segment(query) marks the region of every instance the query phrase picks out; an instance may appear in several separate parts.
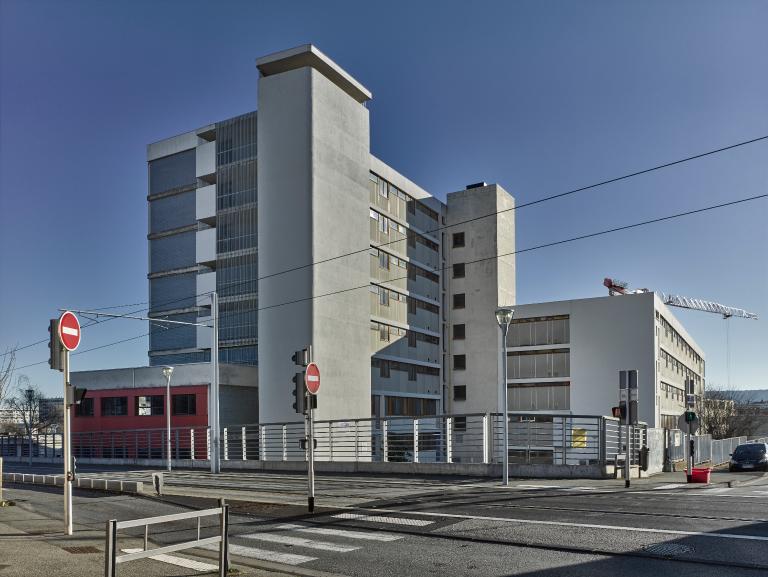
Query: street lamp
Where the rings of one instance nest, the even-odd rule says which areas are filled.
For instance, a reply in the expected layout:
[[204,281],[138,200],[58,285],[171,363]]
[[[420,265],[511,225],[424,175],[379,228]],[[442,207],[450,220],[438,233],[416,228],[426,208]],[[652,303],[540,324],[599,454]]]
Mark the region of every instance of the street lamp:
[[166,417],[167,425],[167,470],[171,472],[171,406],[170,385],[170,381],[174,368],[171,366],[166,366],[161,370],[166,379],[166,411],[167,419]]
[[507,355],[506,353],[508,328],[514,314],[514,309],[506,307],[502,307],[497,309],[495,313],[497,321],[502,333],[502,391],[503,407],[502,411],[503,419],[503,453],[502,457],[503,467],[503,485],[507,487],[509,483],[508,474],[508,399],[507,374]]

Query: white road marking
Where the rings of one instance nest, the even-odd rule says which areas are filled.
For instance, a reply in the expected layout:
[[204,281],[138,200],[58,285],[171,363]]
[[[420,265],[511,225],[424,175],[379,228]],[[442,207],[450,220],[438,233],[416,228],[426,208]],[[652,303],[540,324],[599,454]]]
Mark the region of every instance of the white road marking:
[[[661,529],[608,525],[537,520],[471,515],[412,511],[408,514],[449,519],[495,521],[505,523],[512,523],[553,526],[583,528],[605,529],[615,531],[628,531],[644,533],[665,534],[742,540],[763,541],[768,542],[768,536],[734,534],[711,532],[701,532],[666,529]],[[375,509],[376,512],[395,513],[403,513],[399,510]]]
[[707,494],[716,494],[725,493],[729,492],[733,490],[733,488],[729,488],[725,487],[726,488],[712,488],[702,489],[702,493]]
[[654,487],[654,490],[664,490],[673,489],[686,486],[686,484],[674,483],[673,484],[669,484],[663,485],[656,487]]
[[558,489],[562,488],[561,486],[545,485],[531,485],[522,484],[514,486],[517,488],[534,489]]
[[[316,558],[303,555],[287,553],[280,553],[272,551],[229,543],[229,554],[236,555],[291,565],[297,565],[318,559]],[[199,548],[215,551],[219,550],[218,545],[206,545]]]
[[62,333],[73,336],[76,336],[80,333],[77,329],[65,326],[62,326]]
[[[164,554],[158,554],[160,555],[151,556],[150,559],[198,571],[207,572],[218,570],[218,565],[214,565],[180,557]],[[129,549],[121,549],[125,553],[135,553],[144,550],[140,548],[131,548]],[[218,546],[216,546],[216,550],[218,550]]]
[[[373,515],[366,515],[350,513],[334,514],[333,518],[358,520],[372,522],[403,525],[414,526],[424,526],[435,523],[433,521],[414,519],[393,517]],[[400,511],[390,511],[394,513],[403,513]]]
[[251,534],[237,535],[234,537],[264,541],[307,548],[337,552],[348,552],[356,550],[361,547],[344,545],[329,542],[317,541],[301,537],[297,537],[274,533],[260,532]]
[[601,492],[608,492],[611,490],[607,488],[597,487],[592,487],[585,486],[581,487],[574,487],[561,489],[565,491],[572,490],[584,491]]
[[380,541],[388,542],[398,540],[404,537],[398,534],[356,531],[317,527],[313,527],[291,524],[285,524],[277,527],[277,529],[284,530],[294,530],[307,533],[356,539]]

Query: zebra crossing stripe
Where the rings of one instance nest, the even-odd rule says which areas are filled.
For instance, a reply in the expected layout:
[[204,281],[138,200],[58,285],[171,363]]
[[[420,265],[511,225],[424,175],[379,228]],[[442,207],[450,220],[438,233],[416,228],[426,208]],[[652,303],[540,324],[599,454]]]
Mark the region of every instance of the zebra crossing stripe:
[[424,526],[435,523],[433,521],[414,519],[393,517],[372,515],[366,515],[350,513],[343,513],[331,516],[334,518],[354,520],[390,524],[394,524],[412,526]]
[[261,532],[252,534],[238,535],[234,537],[239,538],[250,539],[314,549],[344,553],[356,550],[361,548],[357,546],[343,545],[330,542],[316,541],[301,537],[297,537],[274,533]]
[[668,484],[655,487],[654,486],[654,490],[662,490],[673,489],[686,486],[686,484],[674,483],[672,484]]
[[[229,554],[234,555],[292,565],[297,565],[315,560],[318,558],[303,555],[288,553],[282,553],[230,543],[229,544]],[[199,548],[215,551],[219,550],[218,545],[203,545]]]
[[[218,570],[218,565],[214,565],[176,556],[164,554],[160,554],[150,557],[150,559],[165,563],[174,565],[202,572],[208,572]],[[134,553],[142,551],[144,549],[136,548],[122,549],[123,553]],[[218,546],[215,547],[218,551]]]
[[321,535],[347,538],[354,539],[369,540],[387,542],[402,539],[402,535],[385,533],[355,531],[316,527],[312,527],[290,524],[285,524],[277,527],[277,529],[284,530],[293,530],[308,533]]

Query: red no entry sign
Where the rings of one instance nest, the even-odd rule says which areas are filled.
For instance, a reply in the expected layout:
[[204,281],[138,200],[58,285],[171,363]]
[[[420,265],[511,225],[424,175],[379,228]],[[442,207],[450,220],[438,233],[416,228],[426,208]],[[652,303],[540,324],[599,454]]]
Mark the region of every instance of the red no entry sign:
[[61,316],[59,320],[58,332],[60,341],[67,350],[72,351],[78,347],[81,337],[81,330],[79,322],[77,318],[72,312],[66,311]]
[[305,385],[308,392],[314,395],[318,393],[320,386],[320,374],[319,369],[316,363],[312,362],[306,367],[305,380]]

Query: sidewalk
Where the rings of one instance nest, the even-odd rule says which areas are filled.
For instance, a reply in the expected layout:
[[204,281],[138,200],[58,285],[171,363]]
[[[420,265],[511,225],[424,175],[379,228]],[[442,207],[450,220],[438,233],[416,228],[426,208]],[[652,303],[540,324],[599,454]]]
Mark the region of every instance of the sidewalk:
[[[34,575],[65,577],[97,576],[104,574],[104,547],[105,531],[102,524],[97,522],[75,523],[73,536],[63,534],[63,522],[61,518],[61,493],[45,493],[42,488],[31,490],[5,488],[6,499],[15,501],[16,505],[0,508],[0,573],[5,577],[27,577]],[[217,575],[216,560],[180,553],[173,553],[174,558],[187,559],[191,564],[187,568],[153,559],[143,559],[119,565],[119,576],[124,577],[148,577],[202,575]],[[245,577],[277,577],[285,574],[237,565],[237,575]],[[121,536],[118,543],[119,549],[144,548],[142,539]],[[77,504],[78,513],[88,507],[89,498],[81,498]],[[164,513],[162,504],[154,504],[160,514]]]

